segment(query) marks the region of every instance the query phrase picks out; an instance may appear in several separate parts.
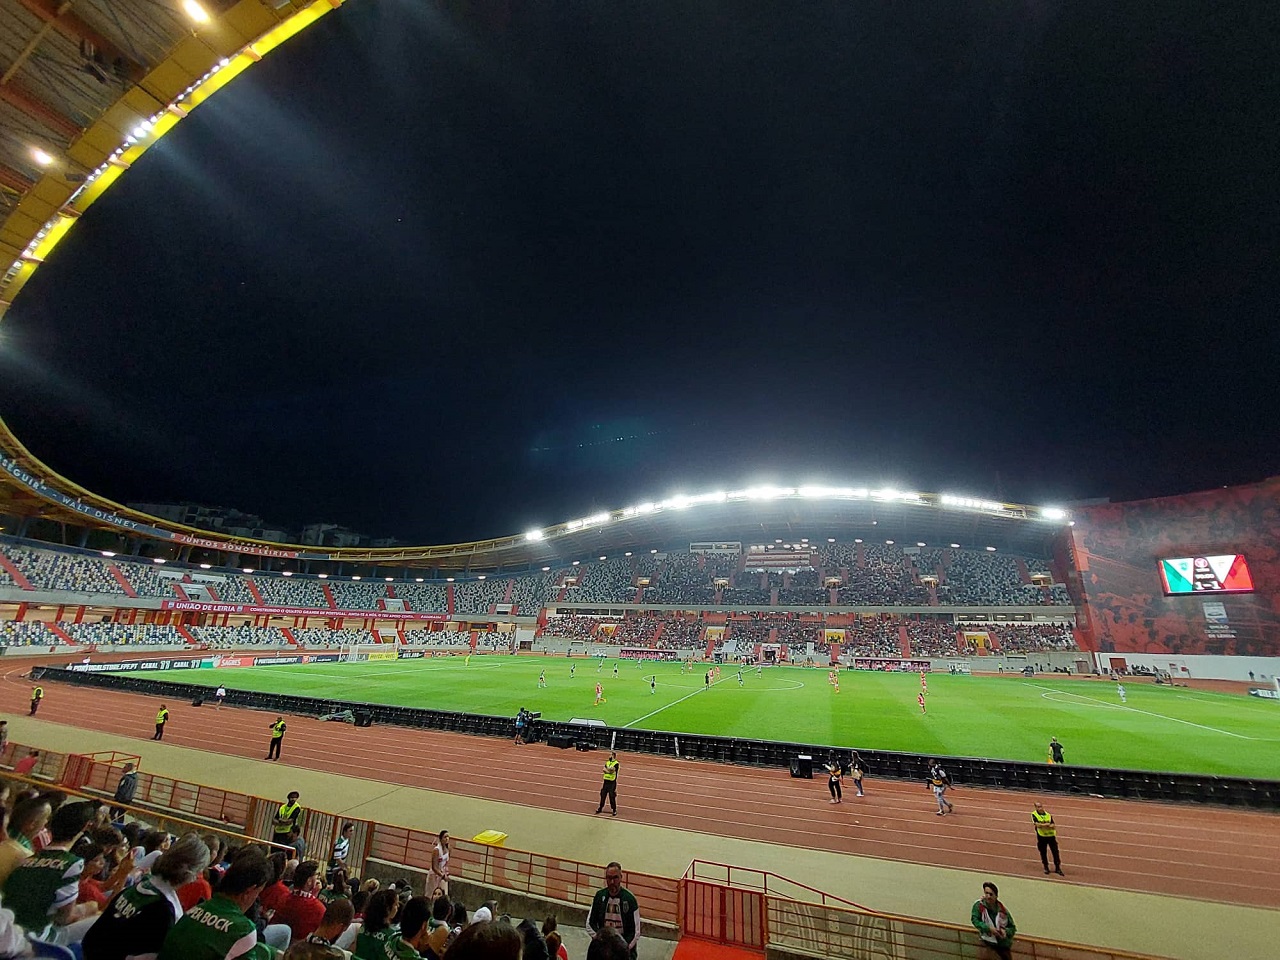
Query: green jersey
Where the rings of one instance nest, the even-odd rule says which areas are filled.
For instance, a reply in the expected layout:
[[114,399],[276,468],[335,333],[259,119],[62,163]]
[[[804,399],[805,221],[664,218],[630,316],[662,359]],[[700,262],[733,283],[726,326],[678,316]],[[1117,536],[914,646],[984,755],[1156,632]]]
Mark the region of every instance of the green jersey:
[[156,960],[274,960],[277,951],[258,940],[256,926],[233,901],[216,893],[211,899],[192,907],[170,930]]
[[375,933],[361,932],[357,937],[352,953],[355,960],[419,960],[420,954],[408,943],[401,938],[398,927],[392,926]]
[[83,859],[65,850],[47,849],[19,863],[6,882],[3,891],[3,905],[14,912],[16,922],[27,931],[43,939],[53,924],[55,914],[61,909],[75,904],[79,893],[79,881],[84,865]]

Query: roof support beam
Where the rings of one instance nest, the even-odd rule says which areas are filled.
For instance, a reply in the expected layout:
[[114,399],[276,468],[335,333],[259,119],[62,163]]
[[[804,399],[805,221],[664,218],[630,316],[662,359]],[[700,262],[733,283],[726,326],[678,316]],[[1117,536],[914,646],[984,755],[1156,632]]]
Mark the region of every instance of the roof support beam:
[[71,120],[38,99],[25,92],[10,82],[0,86],[0,99],[35,120],[57,132],[68,142],[74,140],[84,131]]
[[35,183],[22,174],[0,163],[0,186],[6,187],[24,195]]
[[146,68],[132,59],[129,55],[70,10],[72,3],[68,0],[17,0],[23,7],[46,23],[51,23],[60,34],[77,42],[84,40],[90,42],[110,64],[118,59],[122,61],[125,73],[130,82],[136,83],[146,74]]

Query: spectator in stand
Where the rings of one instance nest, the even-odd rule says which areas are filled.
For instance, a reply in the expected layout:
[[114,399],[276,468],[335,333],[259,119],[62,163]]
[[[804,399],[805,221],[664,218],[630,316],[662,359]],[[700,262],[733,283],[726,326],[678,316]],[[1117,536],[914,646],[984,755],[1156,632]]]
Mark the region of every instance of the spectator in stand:
[[548,952],[552,960],[569,960],[567,951],[564,947],[561,936],[558,932],[557,918],[553,915],[546,918],[543,923],[541,930],[548,945]]
[[85,960],[124,960],[128,957],[154,956],[160,949],[168,933],[184,912],[176,892],[189,884],[209,865],[211,854],[205,843],[196,834],[187,834],[174,843],[155,863],[151,872],[137,884],[115,895],[100,917],[86,933],[82,946]]
[[398,927],[394,924],[400,905],[396,892],[391,889],[374,893],[370,898],[365,908],[363,926],[355,941],[354,955],[362,960],[377,960],[385,956],[394,956],[391,951],[398,936]]
[[286,853],[276,850],[268,857],[268,863],[271,869],[271,876],[258,901],[263,912],[269,917],[286,901],[290,894],[290,889],[285,880],[286,875],[291,879],[293,870],[296,866],[296,861],[288,861]]
[[337,946],[350,929],[353,940],[356,932],[352,929],[355,916],[353,904],[348,898],[337,898],[327,905],[319,926],[307,939],[308,942],[326,945]]
[[124,766],[122,773],[114,794],[114,800],[119,806],[113,807],[111,811],[112,819],[119,819],[124,813],[123,807],[132,804],[136,794],[138,783],[138,774],[134,763],[128,761]]
[[353,822],[345,822],[338,837],[335,841],[329,865],[330,875],[335,874],[340,870],[345,871],[350,849],[350,842],[353,835],[355,826]]
[[[20,862],[28,858],[32,854],[29,849],[10,835],[9,830],[11,823],[11,818],[6,808],[0,806],[0,835],[4,836],[0,844],[0,889]],[[42,808],[37,812],[41,815],[45,815]],[[30,812],[24,812],[24,816],[31,816]],[[16,814],[22,804],[15,808]]]
[[111,898],[125,886],[133,867],[126,859],[115,865],[110,875],[104,881],[101,876],[107,865],[106,851],[101,846],[87,836],[82,836],[72,848],[72,852],[83,859],[85,865],[79,884],[78,903],[96,903],[100,910],[105,909]]
[[245,913],[252,908],[271,879],[273,869],[259,849],[245,849],[232,863],[213,897],[179,918],[166,937],[156,960],[220,960],[233,957],[241,960],[275,960],[275,950],[259,939],[256,925]]
[[523,940],[518,932],[508,922],[487,920],[480,922],[473,922],[463,930],[447,949],[448,960],[522,960]]
[[627,946],[631,960],[636,960],[638,942],[640,935],[640,917],[637,900],[631,892],[622,886],[622,867],[615,860],[607,865],[605,875],[606,886],[596,892],[592,902],[586,924],[593,937],[599,937],[602,931],[608,928],[618,930]]
[[50,820],[51,842],[37,855],[22,861],[11,874],[3,888],[3,902],[14,911],[16,921],[35,937],[65,945],[79,942],[98,915],[99,909],[96,903],[77,904],[79,881],[84,869],[84,860],[70,849],[94,816],[94,805],[88,801],[63,805]]
[[634,952],[630,950],[622,935],[612,928],[606,928],[594,937],[588,948],[587,955],[587,960],[627,960],[634,957]]
[[325,908],[318,896],[321,884],[320,865],[317,861],[306,861],[299,865],[294,875],[291,894],[276,910],[272,920],[273,924],[283,924],[290,927],[292,941],[304,940],[316,930],[323,919]]

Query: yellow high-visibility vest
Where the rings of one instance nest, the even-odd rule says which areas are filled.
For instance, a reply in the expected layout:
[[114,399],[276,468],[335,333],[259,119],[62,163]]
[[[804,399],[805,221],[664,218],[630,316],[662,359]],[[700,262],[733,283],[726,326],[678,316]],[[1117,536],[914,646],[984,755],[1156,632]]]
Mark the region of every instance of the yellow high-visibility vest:
[[1056,837],[1056,827],[1053,822],[1052,815],[1047,812],[1041,814],[1033,810],[1032,815],[1037,835],[1041,837]]
[[616,780],[620,763],[616,760],[606,760],[603,776],[604,781],[609,782]]
[[156,724],[164,724],[167,720],[169,713],[166,709],[161,709],[156,716]]

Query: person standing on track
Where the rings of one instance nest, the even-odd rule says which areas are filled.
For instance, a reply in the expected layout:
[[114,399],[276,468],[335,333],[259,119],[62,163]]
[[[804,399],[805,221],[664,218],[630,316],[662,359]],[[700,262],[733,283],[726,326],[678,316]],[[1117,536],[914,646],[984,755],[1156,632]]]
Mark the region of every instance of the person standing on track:
[[155,741],[162,741],[164,730],[169,718],[169,712],[166,706],[162,704],[156,716],[155,723],[155,732],[152,738]]
[[842,788],[841,784],[842,770],[838,759],[833,752],[825,765],[829,775],[828,785],[831,796],[830,804],[842,803]]
[[616,751],[612,751],[604,764],[602,783],[598,808],[594,813],[598,814],[602,812],[607,798],[610,805],[612,815],[616,817],[617,812],[616,801],[616,791],[618,771],[620,763],[617,759]]
[[286,730],[286,722],[282,716],[278,716],[276,721],[270,725],[271,734],[268,754],[265,759],[274,761],[279,759],[281,750],[282,743]]
[[1047,851],[1051,851],[1054,863],[1054,873],[1060,876],[1065,876],[1061,868],[1059,850],[1056,835],[1056,825],[1051,814],[1046,812],[1042,803],[1037,802],[1034,806],[1032,818],[1036,833],[1038,850],[1046,876],[1050,871],[1048,863]]
[[856,790],[856,795],[859,797],[864,797],[863,780],[865,773],[860,755],[855,751],[852,758],[850,775],[853,780]]
[[30,702],[29,716],[35,716],[44,697],[44,692],[42,686],[36,685],[32,690]]
[[983,891],[982,898],[975,902],[971,911],[971,923],[978,931],[983,945],[993,952],[1001,960],[1011,960],[1011,946],[1017,929],[1014,920],[1008,910],[998,899],[998,888],[993,882],[985,882],[982,887]]
[[953,804],[945,797],[946,792],[952,785],[951,778],[936,760],[931,760],[928,777],[928,786],[933,792],[938,804],[937,817],[945,814],[954,812]]
[[216,708],[220,710],[226,696],[226,687],[220,684],[215,693],[215,700]]

